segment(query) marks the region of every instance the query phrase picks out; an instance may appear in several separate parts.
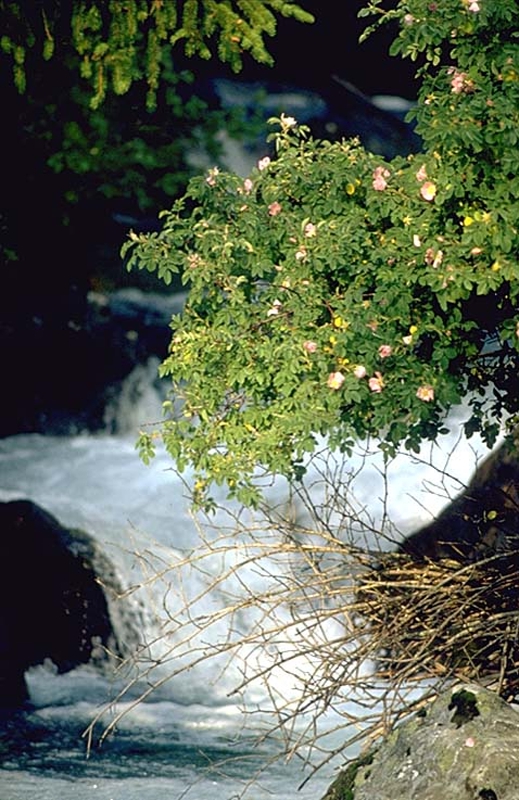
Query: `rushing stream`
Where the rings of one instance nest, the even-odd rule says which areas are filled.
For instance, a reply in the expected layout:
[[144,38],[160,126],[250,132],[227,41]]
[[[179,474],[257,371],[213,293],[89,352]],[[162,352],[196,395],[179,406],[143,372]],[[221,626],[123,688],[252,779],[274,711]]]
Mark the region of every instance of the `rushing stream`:
[[[98,711],[120,690],[123,676],[103,674],[88,665],[59,676],[50,662],[30,670],[27,677],[31,698],[30,708],[11,713],[4,712],[0,722],[0,800],[178,800],[186,798],[230,800],[245,790],[245,798],[317,798],[323,795],[341,761],[332,761],[309,781],[298,794],[296,790],[307,774],[300,759],[279,757],[281,746],[274,736],[257,743],[255,735],[268,718],[269,697],[260,687],[252,687],[242,699],[231,694],[237,675],[232,661],[223,666],[210,660],[177,675],[120,719],[115,732],[87,756],[83,733]],[[133,435],[83,435],[62,438],[23,433],[0,441],[0,501],[29,498],[57,517],[63,524],[81,528],[97,538],[129,586],[142,581],[142,562],[134,553],[145,552],[162,560],[196,548],[199,535],[183,486],[166,455],[159,454],[149,467],[142,464],[136,454]],[[441,491],[425,495],[426,481],[439,482],[435,467],[403,455],[391,466],[387,483],[383,482],[377,455],[357,476],[355,489],[359,503],[376,519],[382,493],[386,492],[385,509],[403,535],[431,518],[449,500]],[[485,450],[476,439],[458,443],[459,425],[454,414],[452,431],[432,453],[437,467],[448,463],[453,494],[470,478],[475,466],[475,456]],[[212,576],[187,572],[186,592],[200,593],[201,581],[211,585]],[[212,609],[225,602],[224,591],[217,588],[202,600]],[[281,693],[293,691],[291,681],[280,673],[277,688]],[[272,503],[281,500],[285,489],[280,482],[271,489]],[[332,746],[336,741],[333,715],[322,723],[329,726]],[[144,606],[143,624],[153,626],[153,613]],[[246,789],[253,776],[269,762],[257,782]],[[130,692],[122,702],[130,705],[134,696]],[[251,580],[264,580],[251,572]],[[244,708],[258,712],[244,715]]]

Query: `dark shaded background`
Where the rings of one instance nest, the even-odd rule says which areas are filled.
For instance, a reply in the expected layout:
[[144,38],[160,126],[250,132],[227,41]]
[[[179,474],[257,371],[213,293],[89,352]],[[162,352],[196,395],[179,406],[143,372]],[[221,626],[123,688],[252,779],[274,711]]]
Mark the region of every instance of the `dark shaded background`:
[[[142,321],[114,315],[109,308],[92,310],[88,303],[88,293],[99,288],[105,266],[121,287],[130,285],[137,276],[128,276],[119,260],[119,250],[128,230],[114,219],[120,208],[101,195],[80,198],[67,225],[63,221],[68,187],[66,176],[54,173],[46,164],[44,119],[40,104],[55,98],[57,122],[75,114],[75,107],[66,105],[69,89],[77,80],[77,73],[52,60],[30,73],[32,97],[20,96],[7,79],[0,85],[0,98],[4,112],[2,126],[2,179],[0,191],[0,232],[3,244],[17,253],[17,260],[3,264],[0,300],[0,348],[4,378],[0,418],[0,436],[26,431],[69,433],[77,430],[102,428],[107,385],[111,394],[133,367],[152,353],[164,356],[169,332],[160,320],[150,332]],[[309,0],[303,5],[317,17],[314,25],[304,25],[291,20],[280,20],[276,37],[269,44],[276,63],[273,67],[260,66],[247,59],[242,73],[237,77],[217,61],[205,62],[176,58],[177,67],[187,66],[196,75],[195,92],[215,76],[288,85],[323,95],[340,124],[351,124],[347,95],[333,79],[335,74],[366,94],[396,94],[411,100],[415,97],[414,67],[388,55],[393,31],[378,31],[364,45],[357,42],[366,22],[356,17],[364,2]],[[128,127],[138,129],[143,112],[128,105]],[[139,214],[129,203],[122,210]],[[347,135],[356,133],[354,125],[347,128]],[[164,289],[157,280],[155,292]]]
[[280,19],[278,26],[278,34],[271,42],[270,51],[275,59],[275,66],[271,68],[259,67],[249,62],[244,71],[245,76],[266,76],[273,73],[284,80],[317,90],[326,85],[331,75],[336,74],[348,80],[366,94],[395,94],[413,100],[416,94],[416,83],[414,79],[415,65],[389,55],[389,48],[394,38],[396,28],[392,25],[374,32],[364,43],[359,44],[359,37],[371,18],[358,18],[358,11],[367,4],[356,0],[330,0],[323,2],[316,0],[307,0],[300,5],[315,16],[316,22],[310,25],[298,24],[291,20]]

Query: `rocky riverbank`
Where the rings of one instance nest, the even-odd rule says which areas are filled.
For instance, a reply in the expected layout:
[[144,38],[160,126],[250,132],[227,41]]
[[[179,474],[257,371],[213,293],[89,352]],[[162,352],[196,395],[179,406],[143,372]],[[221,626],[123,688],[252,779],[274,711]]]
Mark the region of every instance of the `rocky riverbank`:
[[495,693],[479,685],[461,683],[444,692],[429,706],[425,706],[412,717],[396,728],[384,742],[341,773],[322,800],[458,800],[517,800],[519,792],[519,714],[516,707],[510,706]]

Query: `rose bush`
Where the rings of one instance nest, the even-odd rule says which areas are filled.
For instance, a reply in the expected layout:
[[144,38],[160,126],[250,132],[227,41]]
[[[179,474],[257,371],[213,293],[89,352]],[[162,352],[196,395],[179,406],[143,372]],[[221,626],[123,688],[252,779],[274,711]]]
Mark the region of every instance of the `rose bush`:
[[390,19],[399,23],[393,54],[416,60],[421,83],[415,114],[417,130],[425,145],[422,153],[386,163],[353,140],[336,143],[316,140],[290,116],[273,120],[275,152],[263,157],[247,179],[215,169],[192,180],[183,198],[164,214],[162,231],[147,235],[132,234],[122,250],[129,267],[153,270],[167,283],[179,272],[190,293],[184,314],[173,320],[170,352],[160,371],[172,380],[172,399],[165,404],[165,418],[157,430],[144,430],[138,442],[144,460],[152,456],[156,437],[161,437],[179,469],[193,467],[200,501],[212,482],[227,484],[231,495],[248,504],[258,499],[257,470],[296,477],[304,471],[304,459],[321,436],[346,452],[357,439],[376,434],[389,456],[400,444],[412,450],[441,431],[449,408],[468,396],[471,412],[465,426],[468,435],[477,430],[492,445],[505,414],[513,420],[518,410],[519,179],[516,174],[516,150],[519,133],[518,0],[443,1],[401,0],[390,12],[374,1],[361,14],[378,15],[375,25]]

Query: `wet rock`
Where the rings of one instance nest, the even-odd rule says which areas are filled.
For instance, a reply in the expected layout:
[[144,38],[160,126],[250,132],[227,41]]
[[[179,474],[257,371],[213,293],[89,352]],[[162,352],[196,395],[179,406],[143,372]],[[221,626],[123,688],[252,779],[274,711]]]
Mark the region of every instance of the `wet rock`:
[[81,664],[92,663],[102,668],[133,651],[139,641],[138,624],[133,609],[117,598],[121,595],[121,586],[112,564],[92,537],[82,531],[68,529],[38,505],[25,499],[0,504],[0,528],[3,545],[3,575],[0,584],[0,706],[16,706],[28,699],[24,675],[28,668],[50,660],[61,674]]
[[478,685],[456,685],[441,695],[432,704],[398,726],[380,746],[358,764],[350,767],[349,775],[342,773],[332,785],[322,800],[448,800],[517,800],[519,793],[519,712],[494,693]]
[[429,558],[433,559],[450,558],[463,564],[502,554],[505,560],[508,553],[509,566],[518,566],[519,534],[519,453],[517,435],[507,440],[484,460],[476,470],[467,488],[447,506],[435,520],[407,537],[399,546],[399,551],[420,559]]

